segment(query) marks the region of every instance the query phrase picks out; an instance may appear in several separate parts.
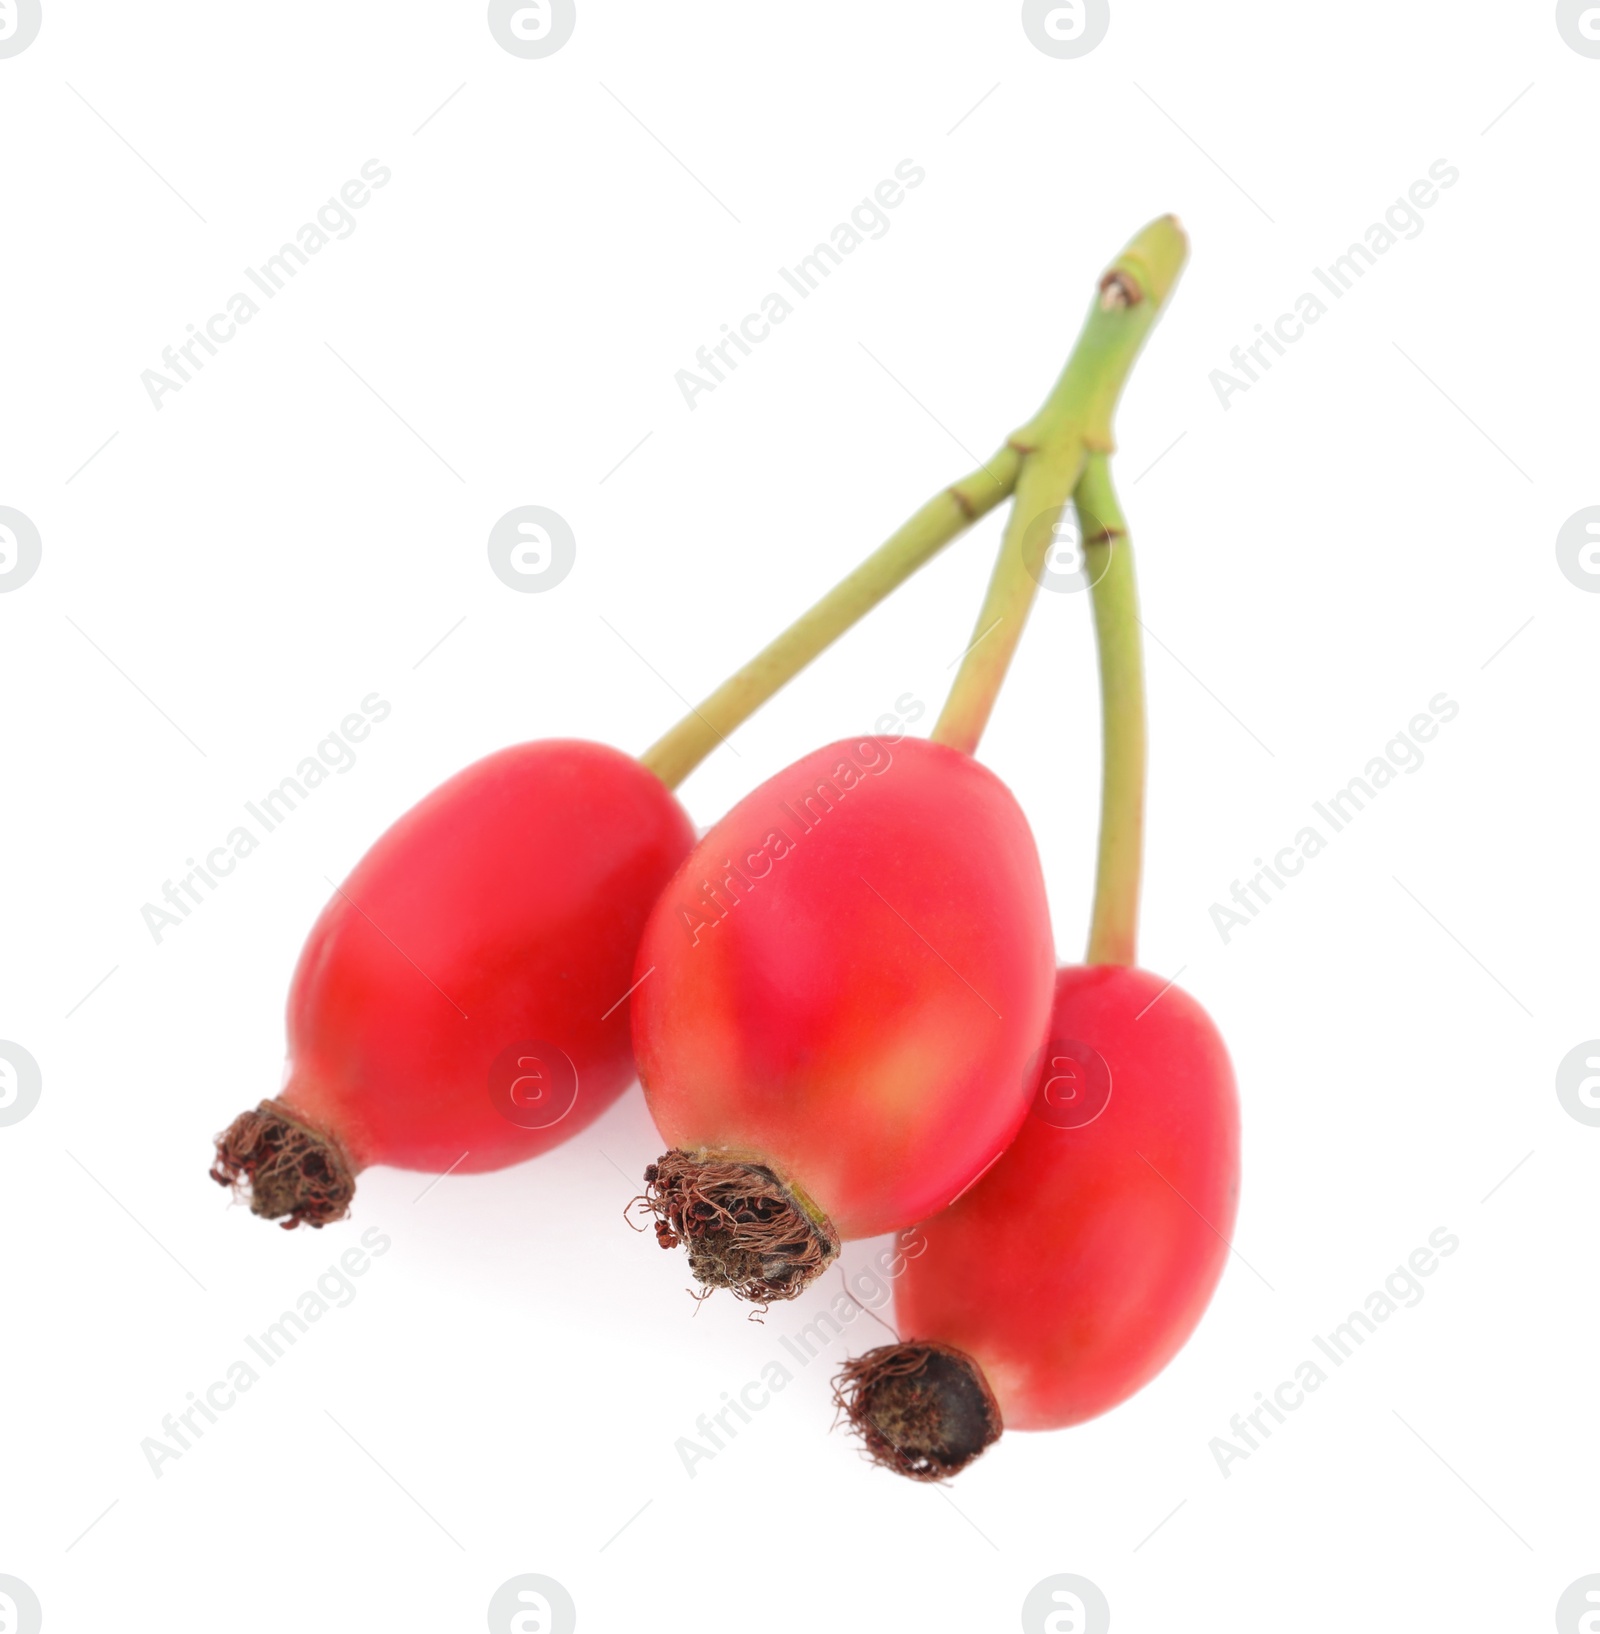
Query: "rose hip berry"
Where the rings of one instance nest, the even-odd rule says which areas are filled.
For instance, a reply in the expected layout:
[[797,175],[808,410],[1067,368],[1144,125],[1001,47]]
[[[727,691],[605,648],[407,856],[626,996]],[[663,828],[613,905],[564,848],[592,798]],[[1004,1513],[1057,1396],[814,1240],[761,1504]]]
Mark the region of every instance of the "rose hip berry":
[[1075,497],[1093,597],[1101,677],[1103,766],[1099,857],[1087,963],[1058,973],[1049,1044],[1032,1116],[999,1162],[945,1213],[919,1227],[927,1249],[908,1263],[895,1295],[902,1340],[851,1360],[835,1382],[837,1405],[876,1462],[916,1480],[941,1480],[964,1467],[1004,1428],[1045,1429],[1072,1425],[1119,1404],[1155,1376],[1192,1334],[1221,1276],[1238,1205],[1239,1107],[1231,1065],[1221,1038],[1201,1007],[1174,985],[1134,966],[1142,860],[1145,742],[1143,678],[1131,544],[1103,454],[1088,459]]
[[462,770],[395,823],[361,860],[312,928],[293,980],[288,1007],[289,1074],[280,1095],[241,1115],[218,1139],[214,1180],[248,1188],[254,1213],[317,1227],[346,1215],[357,1173],[372,1164],[462,1173],[495,1169],[538,1155],[594,1120],[634,1076],[625,996],[640,932],[657,895],[694,840],[689,818],[658,776],[627,754],[593,743],[549,739],[506,749]]
[[644,1202],[663,1247],[686,1246],[696,1279],[760,1303],[795,1297],[833,1258],[841,1241],[905,1227],[950,1202],[1004,1150],[1026,1113],[1046,1032],[1052,984],[1051,931],[1036,847],[1022,812],[998,778],[965,754],[925,740],[871,737],[837,743],[807,756],[747,796],[701,840],[669,885],[647,924],[635,970],[634,1043],[648,1105],[670,1150],[647,1172]]
[[248,1192],[259,1215],[318,1226],[346,1215],[357,1171],[373,1163],[467,1171],[501,1167],[546,1150],[577,1131],[614,1098],[631,1074],[626,991],[639,931],[658,890],[693,841],[688,819],[669,792],[755,710],[929,559],[1010,493],[1020,461],[1006,450],[932,498],[869,557],[635,761],[596,744],[536,742],[489,757],[443,785],[383,836],[323,914],[302,957],[290,1001],[290,1075],[281,1095],[242,1115],[218,1139],[213,1179]]
[[[1018,806],[998,780],[971,760],[1016,645],[1053,528],[1094,451],[1112,447],[1111,417],[1123,383],[1182,266],[1187,243],[1175,218],[1161,217],[1140,232],[1098,281],[1095,302],[1074,351],[1044,406],[955,497],[965,506],[1015,493],[995,579],[931,743],[866,739],[817,751],[751,795],[702,840],[651,917],[637,967],[633,1034],[646,1096],[670,1151],[646,1172],[645,1205],[663,1247],[686,1246],[697,1279],[759,1302],[795,1297],[837,1253],[840,1240],[898,1228],[956,1198],[1006,1147],[1030,1093],[1052,989],[1048,917],[1034,841]],[[912,545],[938,515],[928,510],[902,531]],[[876,573],[863,569],[857,581],[871,594]]]
[[[915,1479],[939,1479],[956,1472],[1006,1429],[1061,1428],[1094,1417],[1128,1398],[1162,1370],[1194,1331],[1221,1276],[1237,1211],[1240,1118],[1231,1064],[1216,1028],[1193,998],[1143,969],[1105,965],[1064,968],[1058,975],[1050,1045],[1032,1115],[1000,1161],[959,1202],[918,1228],[927,1248],[907,1265],[894,1294],[897,1327],[910,1341],[872,1351],[848,1364],[840,1382],[841,1404],[875,1460]],[[1110,1098],[1075,1112],[1072,1100],[1098,1090],[1083,1062],[1106,1068]],[[973,1403],[993,1405],[986,1418]]]

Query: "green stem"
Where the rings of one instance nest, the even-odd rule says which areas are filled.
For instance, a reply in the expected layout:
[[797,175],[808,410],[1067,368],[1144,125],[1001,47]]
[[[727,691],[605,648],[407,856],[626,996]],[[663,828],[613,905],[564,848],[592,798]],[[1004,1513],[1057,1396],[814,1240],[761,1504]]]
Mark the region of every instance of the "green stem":
[[883,599],[975,521],[1002,502],[1013,491],[1023,456],[1008,444],[984,466],[931,499],[881,547],[642,755],[639,759],[673,789],[742,722]]
[[1167,215],[1144,228],[1105,273],[1073,354],[1042,410],[1007,443],[1022,459],[1015,500],[974,636],[931,737],[970,754],[975,752],[1020,639],[1059,519],[1091,456],[1109,454],[1115,447],[1111,421],[1129,372],[1187,259],[1187,239],[1175,218]]
[[1135,963],[1143,852],[1146,758],[1146,724],[1142,644],[1133,552],[1125,518],[1111,480],[1108,459],[1098,454],[1088,458],[1076,495],[1092,598],[1101,684],[1103,773],[1096,882],[1086,963],[1128,965]]

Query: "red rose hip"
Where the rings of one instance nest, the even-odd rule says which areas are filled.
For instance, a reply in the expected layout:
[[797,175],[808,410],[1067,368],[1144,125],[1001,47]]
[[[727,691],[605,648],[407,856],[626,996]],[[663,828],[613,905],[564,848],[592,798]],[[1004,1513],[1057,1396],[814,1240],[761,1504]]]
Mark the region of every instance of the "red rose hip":
[[1104,764],[1099,854],[1088,963],[1058,973],[1049,1047],[1032,1113],[1012,1147],[967,1195],[919,1229],[926,1249],[907,1263],[895,1297],[902,1340],[851,1360],[836,1381],[837,1404],[876,1462],[914,1479],[941,1480],[962,1468],[1009,1428],[1062,1428],[1107,1411],[1137,1391],[1169,1362],[1197,1326],[1224,1268],[1239,1198],[1239,1109],[1232,1068],[1219,1034],[1199,1005],[1172,984],[1134,966],[1142,851],[1145,738],[1142,668],[1131,546],[1103,454],[1086,463],[1076,498],[1093,597],[1101,673]]
[[901,1473],[933,1480],[954,1472],[1006,1429],[1058,1429],[1096,1416],[1132,1396],[1170,1361],[1197,1326],[1223,1270],[1238,1204],[1239,1116],[1233,1073],[1223,1041],[1201,1007],[1185,993],[1142,969],[1101,964],[1064,968],[1058,976],[1050,1043],[1032,1114],[1003,1158],[955,1205],[917,1227],[927,1247],[908,1263],[894,1295],[897,1326],[912,1342],[876,1350],[846,1366],[843,1404],[873,1455]]
[[[290,1004],[290,1070],[281,1096],[240,1117],[218,1139],[213,1179],[250,1190],[253,1211],[293,1226],[342,1218],[359,1169],[377,1163],[437,1170],[498,1168],[546,1150],[589,1122],[627,1083],[634,946],[656,893],[691,843],[687,819],[669,791],[754,710],[929,558],[1021,484],[1036,450],[1103,445],[1116,391],[1182,261],[1182,234],[1167,217],[1139,235],[1101,280],[1096,315],[1045,408],[981,468],[929,500],[889,540],[636,761],[594,744],[537,742],[491,756],[439,788],[378,841],[317,923],[295,976]],[[904,752],[923,799],[902,812],[885,796],[874,807],[902,825],[897,835],[856,820],[871,803],[842,772],[854,815],[827,830],[855,832],[884,904],[925,951],[888,956],[882,930],[836,943],[830,969],[818,938],[787,952],[771,930],[757,950],[765,972],[742,973],[725,996],[762,1025],[784,1011],[808,1018],[831,1004],[837,1025],[768,1052],[798,1104],[827,1065],[866,1066],[863,1111],[834,1089],[815,1098],[839,1139],[773,1139],[776,1161],[815,1162],[818,1192],[851,1231],[885,1229],[941,1204],[998,1152],[1021,1115],[1028,1061],[1048,1012],[1048,962],[1027,978],[1025,946],[1044,922],[1037,859],[1021,813],[986,772],[926,746]],[[791,1285],[783,1256],[838,1240],[817,1204],[743,1148],[727,1153],[731,1171],[703,1162],[687,1193],[663,1178],[684,1160],[676,1151],[650,1183],[675,1197],[661,1229],[705,1239],[705,1218],[761,1227],[767,1249],[752,1286]],[[966,987],[1014,1029],[981,1065],[971,1035],[930,1000],[920,959],[937,955],[948,972],[970,955]],[[762,1138],[763,1120],[740,1121],[713,1077],[706,1119],[693,1114],[665,1072],[660,1095],[683,1139]],[[705,1035],[713,1066],[732,1071],[731,1020],[710,991],[673,1002]],[[945,854],[923,834],[940,828],[977,848],[919,873],[902,853]],[[901,1171],[891,1182],[874,1177],[851,1130],[857,1122]],[[970,750],[979,724],[970,712],[950,740]],[[877,976],[886,995],[875,1043],[869,1021]],[[862,904],[840,901],[838,923],[859,930]],[[828,853],[804,821],[808,857]],[[814,890],[857,888],[817,874]],[[919,1128],[918,1096],[933,1107]],[[888,901],[906,883],[905,905]]]
[[670,1151],[647,1172],[647,1201],[663,1246],[686,1244],[698,1280],[760,1302],[793,1297],[833,1259],[840,1241],[904,1227],[949,1203],[1005,1149],[1026,1113],[1045,1036],[1052,986],[1051,932],[1036,846],[1021,810],[999,779],[964,753],[925,740],[869,737],[818,749],[746,797],[699,842],[648,920],[635,971],[634,1043],[647,1102]]
[[396,822],[362,858],[313,927],[293,979],[288,1007],[289,1077],[278,1097],[241,1116],[219,1140],[216,1180],[248,1184],[255,1213],[313,1226],[344,1217],[358,1171],[373,1164],[434,1171],[492,1170],[538,1155],[592,1121],[633,1079],[626,995],[639,936],[657,894],[694,841],[690,820],[662,781],[636,759],[596,743],[547,739],[502,750],[461,771]]
[[1021,632],[1055,524],[1093,452],[1111,447],[1111,417],[1125,378],[1168,296],[1187,252],[1177,220],[1164,216],[1141,230],[1104,273],[1078,343],[1043,407],[955,497],[966,508],[1015,492],[997,574],[931,742],[867,739],[834,745],[802,760],[744,801],[699,844],[651,917],[637,967],[633,1037],[647,1099],[671,1150],[647,1171],[644,1199],[663,1247],[686,1244],[698,1280],[758,1301],[794,1297],[829,1263],[842,1239],[904,1227],[955,1199],[1006,1148],[1030,1099],[1053,988],[1050,930],[1036,848],[1022,812],[1000,782],[971,759]]
[[536,1155],[575,1133],[619,1093],[633,1075],[627,998],[638,937],[654,898],[693,841],[688,818],[669,792],[758,707],[916,570],[1010,492],[1018,464],[1002,455],[924,504],[888,541],[636,760],[596,744],[552,741],[526,744],[489,757],[444,784],[382,836],[321,916],[299,963],[289,1006],[290,1072],[281,1095],[240,1116],[218,1139],[213,1179],[249,1193],[255,1213],[316,1227],[345,1216],[358,1170],[375,1163],[435,1170],[492,1170]]

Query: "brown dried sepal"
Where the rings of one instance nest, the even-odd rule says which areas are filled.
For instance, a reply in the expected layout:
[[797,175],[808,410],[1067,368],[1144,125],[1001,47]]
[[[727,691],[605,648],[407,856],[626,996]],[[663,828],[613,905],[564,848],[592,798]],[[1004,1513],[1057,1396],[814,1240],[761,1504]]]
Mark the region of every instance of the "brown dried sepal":
[[281,1221],[285,1230],[303,1224],[315,1228],[347,1218],[355,1187],[355,1171],[335,1140],[299,1121],[277,1101],[265,1100],[253,1111],[242,1113],[216,1140],[216,1160],[210,1172],[212,1180],[248,1197],[253,1214]]
[[663,1249],[685,1246],[693,1275],[708,1292],[722,1287],[764,1309],[770,1303],[793,1299],[815,1280],[839,1254],[839,1237],[827,1220],[815,1217],[789,1187],[766,1166],[673,1148],[645,1170],[646,1192],[636,1201],[654,1220],[654,1234]]
[[1114,267],[1105,274],[1099,286],[1099,304],[1102,310],[1108,311],[1128,308],[1139,304],[1143,299],[1143,292],[1136,278],[1126,269]]
[[875,1463],[915,1481],[940,1482],[961,1471],[1000,1437],[1003,1425],[999,1407],[978,1364],[968,1355],[952,1347],[928,1343],[899,1343],[878,1347],[850,1360],[834,1381],[835,1404]]

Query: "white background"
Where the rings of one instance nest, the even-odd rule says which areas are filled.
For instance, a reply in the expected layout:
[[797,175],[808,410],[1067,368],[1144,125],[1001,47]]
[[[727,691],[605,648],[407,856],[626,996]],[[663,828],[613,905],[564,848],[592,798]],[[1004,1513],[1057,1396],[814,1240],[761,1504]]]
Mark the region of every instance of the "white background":
[[[567,1585],[585,1630],[1015,1628],[1026,1591],[1056,1571],[1097,1582],[1119,1629],[1547,1628],[1563,1588],[1597,1570],[1594,1249],[1600,1134],[1561,1109],[1555,1066],[1599,1030],[1592,931],[1597,598],[1561,576],[1555,534],[1596,492],[1595,123],[1600,67],[1562,42],[1550,5],[1117,1],[1105,43],[1077,61],[1035,50],[1015,6],[580,2],[571,43],[544,61],[503,52],[478,5],[46,5],[38,41],[0,66],[0,499],[38,525],[44,565],[1,605],[0,1032],[39,1059],[43,1100],[0,1138],[0,1569],[32,1585],[50,1628],[475,1629],[507,1577],[539,1571]],[[519,738],[588,735],[636,751],[1034,409],[1066,356],[1099,270],[1141,223],[1170,209],[1192,234],[1192,263],[1132,379],[1117,429],[1148,623],[1153,777],[1142,960],[1198,996],[1230,1042],[1244,1099],[1245,1179],[1235,1255],[1198,1335],[1156,1383],[1112,1415],[1063,1434],[1009,1436],[948,1490],[899,1485],[830,1433],[829,1375],[882,1331],[859,1321],[691,1480],[675,1447],[837,1293],[836,1280],[758,1325],[721,1297],[694,1313],[682,1264],[626,1231],[621,1212],[657,1143],[636,1090],[579,1139],[532,1166],[482,1178],[363,1175],[353,1225],[286,1235],[249,1216],[206,1179],[211,1134],[279,1083],[285,985],[328,888],[393,818],[457,767]],[[788,690],[684,786],[698,824],[805,750],[870,724],[909,692],[934,715],[970,631],[1000,522],[991,517]],[[1043,595],[983,750],[1035,822],[1063,959],[1079,956],[1086,922],[1099,773],[1092,641],[1083,597]],[[373,690],[394,706],[360,754],[158,947],[139,911]],[[736,374],[690,412],[673,377],[907,157],[928,180]],[[394,178],[277,300],[157,412],[139,379],[372,157]],[[140,1449],[370,1225],[394,1245],[336,1310],[158,1480]],[[1271,907],[1224,946],[1208,912],[1441,691],[1461,714]],[[1222,1475],[1208,1446],[1440,1225],[1461,1249],[1259,1452]],[[1462,179],[1258,385],[1223,409],[1208,379],[1440,158]],[[550,594],[516,595],[488,570],[488,528],[520,504],[553,507],[576,531],[577,567]]]

